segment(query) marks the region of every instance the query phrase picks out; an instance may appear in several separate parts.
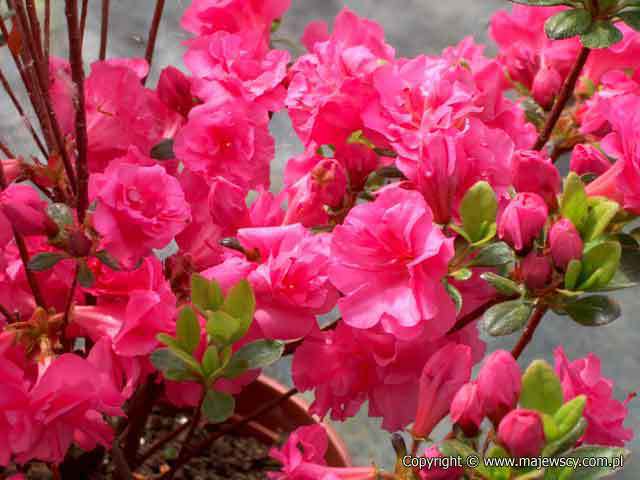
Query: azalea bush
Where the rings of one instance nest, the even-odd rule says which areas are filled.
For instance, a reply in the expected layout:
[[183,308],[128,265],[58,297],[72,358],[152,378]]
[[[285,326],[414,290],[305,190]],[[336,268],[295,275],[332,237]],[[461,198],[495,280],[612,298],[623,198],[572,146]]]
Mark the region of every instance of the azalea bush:
[[[190,414],[180,431],[181,447],[158,476],[169,480],[224,433],[232,433],[299,392],[313,392],[312,414],[343,422],[364,408],[391,434],[387,452],[395,468],[386,472],[376,466],[339,467],[326,465],[327,433],[322,423],[297,429],[270,453],[278,467],[267,474],[273,479],[310,480],[438,479],[529,480],[598,479],[622,468],[634,432],[625,426],[628,399],[617,399],[596,355],[569,359],[561,346],[526,366],[517,361],[549,311],[584,327],[601,327],[619,318],[622,310],[607,292],[635,286],[640,277],[640,231],[633,226],[640,211],[640,2],[634,0],[522,0],[492,17],[489,34],[500,50],[494,59],[469,37],[436,56],[398,57],[379,25],[344,8],[331,29],[322,22],[311,22],[300,41],[305,53],[282,50],[278,31],[291,0],[193,0],[184,14],[186,72],[166,65],[154,87],[146,86],[165,1],[156,2],[145,58],[107,58],[109,2],[103,2],[100,59],[94,62],[82,49],[88,3],[65,0],[69,58],[51,54],[51,2],[40,9],[30,0],[9,0],[0,18],[2,48],[12,59],[23,86],[11,85],[0,70],[3,88],[34,142],[33,148],[1,137],[0,204],[0,466],[17,480],[36,463],[45,464],[55,478],[81,478],[89,458],[111,465],[114,478],[129,479],[164,444],[140,445],[154,407],[171,404]],[[293,389],[247,417],[234,416],[236,396],[282,355],[292,355]],[[305,150],[287,162],[279,192],[269,188],[276,146],[268,125],[276,112],[286,112]],[[515,336],[513,351],[487,351],[479,333]],[[444,437],[434,436],[434,428],[448,417],[453,428]],[[31,105],[21,104],[17,88],[25,88]],[[198,444],[195,433],[206,427],[209,436]]]

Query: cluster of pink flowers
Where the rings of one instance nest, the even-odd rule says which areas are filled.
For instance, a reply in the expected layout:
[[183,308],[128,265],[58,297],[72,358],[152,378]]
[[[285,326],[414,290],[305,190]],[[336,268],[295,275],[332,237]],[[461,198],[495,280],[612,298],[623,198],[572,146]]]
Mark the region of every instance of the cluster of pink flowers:
[[[323,22],[310,23],[301,41],[308,51],[294,60],[289,52],[271,48],[270,31],[288,9],[291,0],[193,0],[181,25],[195,36],[185,43],[188,75],[170,66],[162,71],[156,89],[143,86],[150,68],[143,59],[112,59],[94,63],[84,85],[88,144],[88,214],[85,218],[64,202],[70,192],[59,157],[37,166],[18,159],[1,160],[8,187],[0,192],[0,393],[0,466],[37,460],[58,464],[73,443],[86,450],[111,444],[115,435],[106,418],[124,416],[124,404],[147,379],[163,384],[164,397],[176,405],[197,405],[202,388],[197,382],[164,380],[148,359],[160,345],[158,334],[175,335],[179,308],[190,303],[190,278],[194,273],[215,281],[225,293],[245,279],[257,300],[253,325],[234,350],[252,339],[300,340],[292,366],[295,387],[316,394],[311,413],[341,421],[354,416],[367,401],[370,416],[382,418],[382,428],[392,432],[409,427],[416,438],[426,438],[447,415],[468,436],[477,435],[485,418],[495,426],[498,441],[513,456],[538,456],[546,443],[541,412],[519,407],[522,371],[511,353],[499,350],[486,358],[475,381],[471,370],[486,354],[475,319],[498,300],[515,300],[484,277],[512,269],[502,280],[519,288],[524,307],[557,291],[604,288],[613,276],[580,264],[592,247],[594,225],[584,226],[588,200],[580,217],[568,210],[554,151],[533,150],[538,133],[514,89],[549,110],[581,49],[578,39],[550,41],[544,33],[544,21],[565,7],[536,8],[519,5],[494,15],[490,31],[501,52],[493,60],[470,37],[437,55],[401,59],[386,41],[381,26],[344,8],[331,31]],[[612,48],[594,52],[583,70],[576,100],[563,119],[560,145],[570,144],[572,172],[596,178],[583,189],[586,196],[611,199],[632,218],[640,214],[640,69],[640,33],[623,26],[624,39]],[[570,362],[560,347],[554,353],[565,402],[584,394],[588,427],[578,443],[623,446],[634,437],[624,425],[627,407],[612,397],[612,382],[602,376],[596,355]],[[374,480],[375,468],[335,469],[326,465],[327,436],[322,426],[300,428],[274,456],[285,468],[269,478],[300,480]],[[70,157],[77,157],[75,107],[79,99],[69,63],[52,57],[48,74],[50,96]],[[268,129],[272,114],[285,109],[305,150],[287,162],[281,192],[269,191],[276,144]],[[252,370],[234,380],[218,380],[214,389],[236,394],[258,374]],[[505,247],[512,255],[508,261],[481,264],[482,246]],[[481,224],[483,239],[464,231],[470,218],[485,206],[491,218]],[[469,211],[468,194],[480,184],[491,200]],[[319,328],[319,317],[339,312],[336,328]],[[203,328],[195,356],[202,359],[209,339]],[[423,478],[459,478],[458,472],[425,472]],[[178,248],[168,259],[158,260],[157,251],[171,245]],[[436,446],[424,455],[441,455]]]

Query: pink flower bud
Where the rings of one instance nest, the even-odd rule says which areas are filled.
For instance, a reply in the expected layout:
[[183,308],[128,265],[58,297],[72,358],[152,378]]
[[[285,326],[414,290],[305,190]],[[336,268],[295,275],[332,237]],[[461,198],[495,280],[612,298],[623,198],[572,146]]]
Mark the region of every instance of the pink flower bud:
[[450,408],[450,415],[453,422],[459,426],[468,437],[472,437],[476,435],[484,418],[484,411],[478,395],[477,386],[477,382],[471,382],[462,386],[454,398]]
[[20,161],[16,159],[3,159],[5,160],[0,160],[4,173],[5,178],[7,183],[11,183],[20,175],[21,171]]
[[520,150],[515,153],[513,157],[513,185],[518,192],[526,192],[535,193],[539,195],[543,198],[547,205],[552,207],[557,204],[556,195],[560,192],[561,186],[561,175],[546,153],[529,150]]
[[551,279],[553,271],[551,260],[548,256],[544,256],[532,251],[524,259],[521,264],[521,274],[525,284],[530,290],[536,290],[541,289],[547,286]]
[[448,414],[451,403],[458,390],[469,380],[471,374],[472,360],[471,348],[466,345],[449,343],[434,354],[425,365],[419,383],[418,408],[412,434],[417,437],[427,437],[439,422]]
[[[440,464],[425,468],[421,468],[418,472],[421,480],[458,480],[464,474],[464,470],[457,466],[446,468]],[[426,449],[423,456],[428,459],[431,458],[438,458],[443,457],[437,446],[433,446]]]
[[565,269],[571,260],[577,259],[578,260],[582,258],[583,248],[583,242],[577,230],[570,220],[566,219],[562,219],[553,225],[550,231],[549,238],[553,260],[557,267],[561,269]]
[[579,175],[583,175],[588,173],[600,175],[607,171],[611,167],[611,163],[602,152],[592,145],[585,144],[581,145],[577,145],[573,151],[570,164],[570,169]]
[[553,103],[555,97],[562,85],[563,81],[563,77],[556,69],[549,66],[543,66],[535,76],[532,87],[532,93],[536,102],[544,108],[550,107]]
[[50,228],[52,223],[45,211],[47,204],[39,195],[34,188],[24,184],[12,184],[0,194],[0,209],[15,228],[17,232],[25,236],[45,235]]
[[545,435],[542,421],[538,412],[531,410],[521,409],[517,409],[510,412],[500,423],[498,431],[498,436],[499,440],[512,456],[519,457],[535,457],[539,455],[545,443]]
[[517,405],[521,388],[521,372],[520,368],[510,352],[503,350],[497,350],[487,357],[478,375],[477,380],[478,395],[481,402],[485,415],[497,426],[505,415]]
[[546,204],[540,196],[534,193],[519,193],[510,201],[501,216],[499,222],[499,237],[505,241],[517,250],[521,250],[530,248],[534,240],[541,232],[546,222],[548,215],[548,209]]

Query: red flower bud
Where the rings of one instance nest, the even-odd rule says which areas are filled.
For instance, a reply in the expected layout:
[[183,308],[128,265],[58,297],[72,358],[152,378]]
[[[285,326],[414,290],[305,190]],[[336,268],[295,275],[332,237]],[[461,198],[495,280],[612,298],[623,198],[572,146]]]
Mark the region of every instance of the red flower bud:
[[471,382],[462,386],[454,398],[451,405],[450,414],[452,421],[461,428],[467,437],[472,437],[476,435],[484,418],[484,411],[478,395],[477,386],[476,382]]
[[485,415],[497,426],[505,415],[516,406],[520,395],[521,385],[521,370],[511,353],[503,350],[497,350],[487,357],[477,377],[478,393]]
[[553,271],[551,260],[548,256],[539,255],[537,252],[530,252],[524,259],[521,264],[521,274],[525,284],[530,290],[536,290],[541,289],[547,286],[551,279]]
[[563,219],[554,224],[550,231],[549,238],[553,260],[557,267],[561,269],[565,269],[571,260],[577,259],[578,260],[582,258],[584,244],[578,232],[570,220]]
[[531,247],[533,241],[541,232],[546,222],[548,215],[548,209],[543,199],[538,195],[534,193],[519,193],[511,200],[500,217],[499,224],[499,237],[505,241],[517,250],[523,250]]
[[47,204],[39,195],[35,189],[25,184],[10,184],[0,195],[0,210],[6,217],[20,235],[28,236],[45,235],[51,228],[51,221],[46,213]]
[[538,412],[524,409],[517,409],[509,413],[500,423],[498,431],[498,436],[499,440],[512,456],[519,457],[535,457],[539,455],[545,443],[545,435],[542,421]]

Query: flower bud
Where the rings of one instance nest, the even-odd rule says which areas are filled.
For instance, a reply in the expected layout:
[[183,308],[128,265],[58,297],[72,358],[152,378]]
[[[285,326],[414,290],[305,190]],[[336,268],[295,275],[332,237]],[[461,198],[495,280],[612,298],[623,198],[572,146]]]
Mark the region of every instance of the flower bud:
[[582,258],[584,244],[577,230],[570,220],[566,219],[562,219],[553,225],[549,234],[549,239],[553,260],[557,267],[564,270],[572,260],[576,259],[578,260]]
[[497,350],[487,357],[478,375],[477,380],[478,395],[486,416],[497,426],[505,415],[516,406],[520,395],[521,385],[521,370],[511,353],[504,350]]
[[19,234],[26,236],[44,235],[51,230],[51,221],[46,213],[47,203],[41,199],[36,190],[29,186],[24,184],[10,184],[0,195],[0,209]]
[[498,431],[498,439],[513,457],[535,457],[539,455],[545,443],[545,435],[542,421],[539,413],[533,410],[517,409],[510,412],[500,423]]
[[544,108],[548,108],[552,106],[555,96],[560,90],[563,82],[563,78],[557,70],[549,66],[543,65],[536,75],[533,81],[532,90],[533,98],[538,104]]
[[[422,468],[418,471],[420,480],[457,480],[461,478],[464,473],[464,469],[456,465],[450,465],[448,469],[441,463],[434,462],[432,467]],[[432,446],[426,449],[423,456],[428,459],[433,458],[439,458],[444,457],[442,453],[439,450],[437,446]]]
[[551,260],[548,256],[539,255],[537,252],[532,251],[524,258],[521,264],[521,274],[524,282],[528,289],[533,290],[541,289],[547,286],[551,279],[553,271]]
[[478,395],[477,386],[477,382],[471,382],[462,386],[452,401],[450,409],[450,414],[452,421],[462,429],[466,436],[471,437],[475,436],[479,431],[480,426],[484,418],[484,411]]
[[471,348],[466,345],[449,343],[434,354],[425,365],[419,383],[418,407],[412,433],[416,437],[426,438],[440,421],[448,414],[451,403],[458,390],[469,380],[471,374],[472,358]]
[[572,155],[570,165],[570,170],[573,171],[579,175],[592,174],[600,175],[607,171],[611,167],[611,163],[602,152],[592,145],[585,144],[575,146]]
[[91,250],[92,244],[91,240],[80,230],[76,230],[71,233],[69,237],[69,253],[74,257],[86,257],[90,254]]
[[499,222],[499,237],[505,241],[517,250],[522,250],[530,248],[534,240],[541,232],[546,222],[548,215],[548,209],[543,199],[538,195],[534,193],[519,193],[510,201],[501,216]]
[[556,196],[560,192],[562,179],[559,172],[546,153],[529,150],[520,150],[515,153],[513,157],[513,169],[514,173],[513,182],[515,189],[519,192],[527,192],[539,194],[548,206],[553,207],[557,204]]

